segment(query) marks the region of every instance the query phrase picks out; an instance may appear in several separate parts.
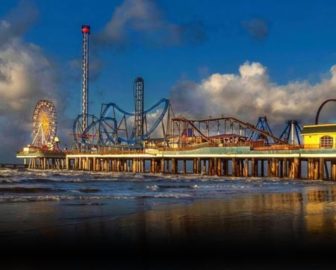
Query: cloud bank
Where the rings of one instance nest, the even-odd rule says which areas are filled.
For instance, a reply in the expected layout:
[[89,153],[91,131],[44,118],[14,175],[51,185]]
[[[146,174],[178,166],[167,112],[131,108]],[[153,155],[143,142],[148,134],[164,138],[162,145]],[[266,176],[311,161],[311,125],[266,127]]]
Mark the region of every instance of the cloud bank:
[[[182,114],[192,118],[205,118],[209,116],[233,116],[245,121],[252,123],[256,123],[258,116],[267,116],[272,126],[283,127],[287,120],[295,119],[301,121],[301,123],[313,123],[317,109],[322,102],[326,99],[335,97],[336,89],[336,65],[330,69],[330,76],[313,85],[306,81],[296,81],[283,85],[279,85],[271,80],[267,72],[267,68],[260,63],[254,62],[252,63],[246,62],[239,67],[239,74],[225,74],[215,73],[204,79],[199,83],[187,81],[178,83],[172,90],[171,95],[171,100],[173,108],[178,114]],[[324,121],[331,121],[336,117],[331,113],[324,113]]]
[[182,24],[178,24],[167,21],[159,8],[153,0],[125,0],[114,11],[111,18],[102,31],[97,35],[96,40],[98,44],[120,48],[130,45],[130,43],[139,41],[148,44],[156,46],[176,46],[184,44],[197,44],[203,42],[206,38],[204,27],[201,21],[193,21]]
[[57,100],[62,98],[57,90],[57,81],[55,67],[54,65],[37,45],[25,42],[23,36],[30,26],[35,20],[37,16],[37,11],[34,6],[26,4],[28,2],[22,2],[19,6],[4,18],[0,20],[0,120],[1,146],[0,162],[16,162],[15,157],[15,151],[31,141],[32,123],[32,115],[36,102],[40,99],[52,99],[58,106]]

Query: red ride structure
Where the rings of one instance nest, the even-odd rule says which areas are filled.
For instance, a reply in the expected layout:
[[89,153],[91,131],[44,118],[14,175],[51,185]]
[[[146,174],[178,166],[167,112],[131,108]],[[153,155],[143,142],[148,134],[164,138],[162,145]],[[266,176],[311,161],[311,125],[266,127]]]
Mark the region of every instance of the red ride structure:
[[88,90],[89,68],[89,42],[90,26],[88,25],[82,25],[81,31],[83,36],[82,43],[82,96],[82,113],[83,117],[82,126],[82,130],[86,130],[88,123],[88,93],[89,95]]

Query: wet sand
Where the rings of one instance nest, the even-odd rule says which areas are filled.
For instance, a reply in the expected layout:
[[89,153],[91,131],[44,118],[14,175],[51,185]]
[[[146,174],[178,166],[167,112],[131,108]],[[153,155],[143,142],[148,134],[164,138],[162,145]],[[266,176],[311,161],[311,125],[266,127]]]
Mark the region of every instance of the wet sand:
[[80,201],[58,202],[0,203],[0,229],[1,257],[3,269],[48,269],[75,269],[271,269],[333,269],[336,246],[336,194],[334,186],[321,189],[313,188],[302,193],[294,192],[261,194],[247,194],[227,199],[206,199],[194,200],[187,203],[166,205],[158,200],[149,199],[123,200],[98,200],[84,203]]

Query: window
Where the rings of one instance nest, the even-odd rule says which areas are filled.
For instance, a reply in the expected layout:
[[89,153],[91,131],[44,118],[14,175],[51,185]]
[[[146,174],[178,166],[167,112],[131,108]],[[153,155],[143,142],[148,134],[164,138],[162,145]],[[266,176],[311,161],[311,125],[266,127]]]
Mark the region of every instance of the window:
[[323,148],[332,148],[333,146],[333,138],[329,136],[324,136],[320,138],[320,147]]

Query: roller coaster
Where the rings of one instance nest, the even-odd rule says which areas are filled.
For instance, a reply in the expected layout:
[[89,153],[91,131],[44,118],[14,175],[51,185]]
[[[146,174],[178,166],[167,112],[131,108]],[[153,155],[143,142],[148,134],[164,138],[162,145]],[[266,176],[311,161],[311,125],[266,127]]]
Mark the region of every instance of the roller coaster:
[[[136,146],[137,142],[134,123],[135,121],[135,112],[128,112],[119,107],[116,103],[101,104],[101,110],[99,118],[94,115],[87,115],[88,123],[86,130],[82,130],[83,114],[78,115],[73,125],[73,134],[76,145],[82,145],[91,147],[96,146],[114,146],[121,145]],[[166,139],[170,124],[170,117],[172,112],[170,103],[168,99],[162,99],[143,112],[144,132],[139,139],[142,141],[150,139],[152,135],[162,136]]]
[[205,143],[208,144],[226,146],[249,145],[260,146],[269,145],[271,141],[277,144],[287,144],[287,142],[275,136],[270,129],[267,122],[264,123],[268,128],[266,129],[262,128],[258,122],[256,126],[233,117],[221,117],[196,120],[187,119],[183,117],[177,117],[172,119],[172,132],[171,137],[178,146],[183,147]]
[[[248,145],[252,146],[283,145],[293,144],[300,145],[300,133],[301,129],[297,121],[293,120],[288,121],[286,126],[280,137],[274,135],[265,117],[260,117],[256,125],[245,122],[233,117],[222,117],[197,120],[188,119],[184,117],[175,117],[170,103],[168,99],[162,99],[148,109],[144,111],[144,133],[141,138],[141,142],[145,142],[158,140],[164,142],[165,146],[176,148],[206,144],[208,145],[227,146]],[[73,126],[73,132],[75,141],[78,146],[95,147],[117,146],[134,147],[139,147],[136,140],[135,133],[135,112],[131,113],[124,110],[114,103],[102,104],[100,116],[88,115],[88,127],[83,131],[81,131],[83,116],[79,115],[76,119]],[[296,142],[291,138],[295,136]]]

